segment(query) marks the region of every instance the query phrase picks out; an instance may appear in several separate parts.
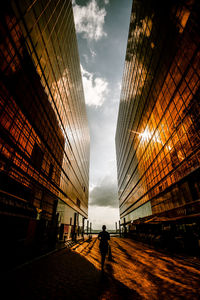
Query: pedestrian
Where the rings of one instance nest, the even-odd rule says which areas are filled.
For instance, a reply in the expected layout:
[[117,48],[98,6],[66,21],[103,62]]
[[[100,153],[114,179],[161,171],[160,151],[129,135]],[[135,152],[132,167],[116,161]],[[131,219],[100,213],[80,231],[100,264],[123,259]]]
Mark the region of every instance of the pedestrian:
[[100,240],[99,247],[101,255],[101,267],[102,271],[103,271],[105,259],[106,255],[108,252],[109,245],[108,240],[110,240],[110,236],[108,232],[106,231],[106,227],[104,224],[102,227],[103,231],[101,231],[98,235],[98,239]]

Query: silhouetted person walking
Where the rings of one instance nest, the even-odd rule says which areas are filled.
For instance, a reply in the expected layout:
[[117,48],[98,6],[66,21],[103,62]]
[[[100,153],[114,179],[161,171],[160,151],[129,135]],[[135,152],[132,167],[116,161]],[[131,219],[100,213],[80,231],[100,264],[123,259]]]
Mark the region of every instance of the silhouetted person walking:
[[102,227],[103,231],[99,233],[98,238],[100,241],[99,247],[101,254],[101,267],[103,271],[105,259],[107,252],[108,254],[108,249],[109,245],[108,240],[110,240],[110,236],[108,232],[106,231],[106,227],[104,224]]

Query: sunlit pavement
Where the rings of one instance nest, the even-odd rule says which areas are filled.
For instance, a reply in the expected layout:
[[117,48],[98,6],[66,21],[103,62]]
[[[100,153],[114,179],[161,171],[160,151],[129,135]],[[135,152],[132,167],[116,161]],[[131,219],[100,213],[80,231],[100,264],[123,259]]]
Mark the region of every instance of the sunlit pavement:
[[191,262],[187,260],[172,257],[154,250],[145,245],[127,239],[112,237],[110,243],[112,250],[113,261],[106,261],[103,274],[100,269],[99,241],[95,238],[88,242],[86,241],[79,244],[75,245],[70,249],[64,249],[43,258],[16,270],[11,272],[6,275],[7,281],[2,283],[8,294],[3,299],[21,299],[54,299],[58,300],[65,299],[88,299],[92,300],[99,299],[188,299],[200,299],[200,264]]

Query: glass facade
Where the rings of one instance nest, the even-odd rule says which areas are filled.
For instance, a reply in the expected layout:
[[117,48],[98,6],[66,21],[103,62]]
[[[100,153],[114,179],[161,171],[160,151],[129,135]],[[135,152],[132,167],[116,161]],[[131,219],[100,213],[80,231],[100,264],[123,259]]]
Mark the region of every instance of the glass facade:
[[195,214],[200,213],[200,120],[200,103],[199,99],[200,85],[199,79],[200,75],[200,53],[199,2],[194,0],[173,1],[139,0],[133,2],[124,70],[116,135],[116,145],[120,215],[122,220],[128,222],[154,214],[160,214],[168,216],[181,216],[185,214]]
[[71,1],[67,0],[46,0],[42,1],[24,0],[16,1],[4,1],[1,5],[0,36],[0,68],[1,72],[0,91],[0,175],[1,219],[3,224],[7,223],[8,232],[13,229],[13,224],[18,224],[16,228],[16,234],[22,235],[27,241],[37,230],[38,222],[50,231],[57,221],[57,202],[65,203],[74,219],[74,213],[87,219],[88,207],[89,161],[89,134],[76,36]]

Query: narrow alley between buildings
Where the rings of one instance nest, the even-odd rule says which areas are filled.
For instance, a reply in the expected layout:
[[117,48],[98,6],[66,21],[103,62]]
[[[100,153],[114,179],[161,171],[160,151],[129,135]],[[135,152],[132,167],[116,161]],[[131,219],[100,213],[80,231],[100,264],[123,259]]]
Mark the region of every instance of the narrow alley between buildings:
[[6,296],[2,299],[24,299],[28,300],[53,299],[59,300],[86,299],[92,300],[99,299],[158,299],[200,299],[200,260],[194,259],[174,257],[162,252],[157,251],[144,244],[127,239],[116,237],[112,237],[110,243],[112,251],[112,261],[106,260],[104,272],[101,272],[101,267],[99,249],[99,242],[96,237],[91,240],[79,242],[70,248],[65,248],[16,269],[4,275],[3,286],[6,291]]

